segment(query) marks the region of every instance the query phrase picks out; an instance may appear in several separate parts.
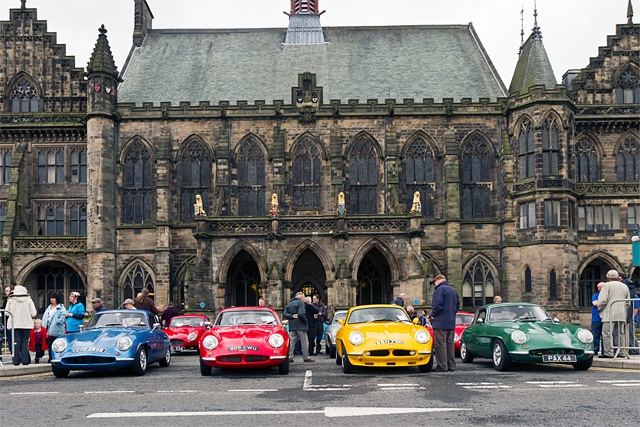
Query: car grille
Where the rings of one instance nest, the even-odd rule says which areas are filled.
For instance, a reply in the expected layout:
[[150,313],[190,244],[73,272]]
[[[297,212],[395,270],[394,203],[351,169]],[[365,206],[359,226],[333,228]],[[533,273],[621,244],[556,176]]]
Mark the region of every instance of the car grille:
[[113,357],[89,356],[75,356],[71,357],[66,357],[61,360],[67,364],[83,365],[86,364],[108,364],[113,363],[117,360]]
[[533,350],[529,351],[529,354],[533,356],[551,355],[555,355],[572,354],[579,355],[583,353],[581,351],[577,351],[570,349],[536,349],[538,350]]
[[185,342],[183,340],[177,339],[172,339],[170,342],[172,346],[183,346]]
[[390,354],[388,350],[373,350],[371,351],[370,352],[370,356],[375,357],[385,357],[390,355],[388,354]]
[[398,356],[400,357],[405,356],[409,356],[410,351],[408,350],[394,350],[393,353],[394,356]]
[[[239,363],[243,361],[243,356],[222,356],[217,358],[218,361],[224,363]],[[244,361],[248,363],[255,362],[261,362],[268,361],[269,357],[267,356],[249,355],[244,356]]]

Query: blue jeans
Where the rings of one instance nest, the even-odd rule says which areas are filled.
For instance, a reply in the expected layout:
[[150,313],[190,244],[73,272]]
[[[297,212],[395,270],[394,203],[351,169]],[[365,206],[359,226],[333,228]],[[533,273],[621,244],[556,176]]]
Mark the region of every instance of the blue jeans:
[[603,348],[601,347],[602,331],[602,322],[592,322],[591,325],[592,332],[593,336],[594,350],[594,355],[603,354],[603,351],[599,351]]

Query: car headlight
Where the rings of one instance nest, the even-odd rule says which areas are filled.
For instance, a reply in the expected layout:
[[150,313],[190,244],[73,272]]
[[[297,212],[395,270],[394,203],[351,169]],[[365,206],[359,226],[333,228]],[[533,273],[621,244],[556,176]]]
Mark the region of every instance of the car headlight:
[[459,341],[460,340],[460,336],[456,333],[454,335],[454,343]]
[[356,345],[356,346],[361,344],[364,342],[364,338],[362,334],[359,332],[352,332],[349,337],[349,342],[350,340],[351,344]]
[[203,347],[208,350],[212,350],[216,348],[219,344],[218,339],[214,336],[210,335],[205,338],[204,339],[202,343]]
[[125,351],[129,349],[132,345],[132,341],[129,337],[124,337],[117,341],[117,346],[121,351]]
[[272,347],[277,348],[281,347],[284,343],[284,338],[279,334],[272,334],[269,338],[268,342]]
[[52,346],[52,350],[57,353],[63,352],[66,348],[67,344],[66,340],[62,339],[57,339],[53,342]]
[[190,332],[187,337],[188,341],[192,341],[196,339],[197,335],[197,333],[195,332]]
[[593,342],[593,336],[591,332],[585,329],[580,329],[577,335],[579,340],[584,343],[588,344]]
[[416,332],[414,337],[417,342],[421,344],[425,344],[426,343],[430,340],[430,336],[428,332],[425,330],[420,330]]
[[519,330],[515,330],[511,335],[511,338],[513,342],[519,345],[524,344],[527,340],[527,335],[523,332]]

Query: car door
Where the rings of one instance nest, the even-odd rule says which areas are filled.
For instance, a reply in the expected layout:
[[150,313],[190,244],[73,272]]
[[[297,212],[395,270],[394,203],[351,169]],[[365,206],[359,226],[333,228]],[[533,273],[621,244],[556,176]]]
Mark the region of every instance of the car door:
[[485,308],[481,308],[477,310],[472,323],[467,329],[469,329],[468,333],[464,336],[468,337],[465,341],[468,351],[474,354],[479,355],[484,354],[484,352],[481,345],[484,340],[486,325],[485,326],[487,312]]
[[156,361],[164,357],[164,341],[163,337],[164,333],[160,328],[153,328],[153,324],[157,323],[155,315],[149,313],[147,316],[147,320],[149,324],[150,329],[148,339],[149,349],[149,362]]

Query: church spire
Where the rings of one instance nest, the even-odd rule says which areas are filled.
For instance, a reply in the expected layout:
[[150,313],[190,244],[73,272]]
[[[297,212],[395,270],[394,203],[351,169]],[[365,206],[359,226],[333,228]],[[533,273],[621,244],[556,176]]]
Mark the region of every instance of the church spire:
[[627,14],[628,21],[627,24],[629,25],[633,25],[633,10],[632,1],[630,0],[628,1]]
[[104,73],[116,78],[118,74],[114,59],[106,36],[107,30],[103,24],[99,29],[100,33],[89,62],[87,66],[87,71],[89,74],[94,73]]
[[532,35],[530,36],[534,39],[542,39],[542,36],[540,28],[537,21],[538,12],[537,11],[537,4],[535,0],[534,1],[534,26],[532,30]]

